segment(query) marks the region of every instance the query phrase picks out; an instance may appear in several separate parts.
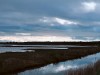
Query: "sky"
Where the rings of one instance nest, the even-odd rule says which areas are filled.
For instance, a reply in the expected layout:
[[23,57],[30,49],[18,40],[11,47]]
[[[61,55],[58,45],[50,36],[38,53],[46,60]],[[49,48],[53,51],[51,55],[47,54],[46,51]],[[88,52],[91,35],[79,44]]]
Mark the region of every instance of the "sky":
[[100,0],[0,0],[0,41],[15,41],[19,42],[34,41],[96,41],[100,40]]

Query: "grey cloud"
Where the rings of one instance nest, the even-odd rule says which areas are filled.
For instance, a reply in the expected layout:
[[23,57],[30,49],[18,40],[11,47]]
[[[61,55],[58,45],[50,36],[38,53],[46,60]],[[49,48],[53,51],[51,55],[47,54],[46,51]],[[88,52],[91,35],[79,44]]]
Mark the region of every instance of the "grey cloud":
[[[31,33],[33,35],[54,35],[59,36],[57,35],[64,36],[76,37],[80,37],[82,38],[80,39],[85,39],[81,37],[89,37],[99,38],[100,36],[100,26],[99,21],[100,23],[100,16],[99,18],[100,12],[99,8],[100,2],[99,0],[93,0],[89,1],[95,2],[99,4],[98,5],[95,11],[96,12],[83,13],[80,10],[81,4],[84,0],[51,0],[0,0],[0,32],[4,32],[6,36],[7,35],[15,35],[17,33]],[[63,26],[61,24],[57,23],[53,23],[54,25],[55,26],[50,26],[50,23],[39,22],[39,18],[40,19],[44,17],[46,17],[50,18],[55,17],[60,18],[66,20],[76,21],[80,23],[76,25],[73,24],[68,26],[67,25]],[[86,2],[90,2],[87,0],[85,0]],[[0,33],[0,35],[3,35],[3,33]],[[94,23],[97,22],[99,23]]]

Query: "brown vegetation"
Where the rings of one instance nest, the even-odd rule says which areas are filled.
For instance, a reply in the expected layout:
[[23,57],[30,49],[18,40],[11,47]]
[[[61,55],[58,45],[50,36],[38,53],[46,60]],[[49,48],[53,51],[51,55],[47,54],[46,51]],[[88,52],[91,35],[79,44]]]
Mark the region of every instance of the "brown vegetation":
[[56,63],[62,61],[74,59],[79,58],[92,54],[99,52],[100,52],[100,48],[98,47],[87,47],[85,48],[70,48],[67,50],[37,50],[34,52],[22,52],[24,53],[18,52],[16,52],[12,53],[14,52],[1,53],[0,56],[0,75],[9,73],[18,72],[29,69],[34,68],[40,67],[51,63]]
[[99,61],[95,62],[97,63],[91,64],[82,68],[74,69],[71,70],[71,69],[67,71],[67,74],[65,75],[100,75],[100,59]]

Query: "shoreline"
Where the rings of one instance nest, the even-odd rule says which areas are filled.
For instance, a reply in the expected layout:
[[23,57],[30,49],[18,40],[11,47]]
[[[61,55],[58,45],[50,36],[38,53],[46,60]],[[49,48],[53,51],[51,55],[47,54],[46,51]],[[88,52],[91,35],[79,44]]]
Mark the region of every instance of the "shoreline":
[[100,75],[100,60],[99,60],[94,63],[92,63],[83,67],[78,68],[74,69],[69,69],[68,72],[67,70],[65,75]]
[[49,49],[45,50],[35,50],[35,52],[12,52],[0,53],[0,68],[1,66],[0,70],[0,74],[7,74],[16,73],[31,69],[37,68],[53,63],[58,63],[58,62],[70,60],[79,58],[84,57],[88,55],[94,54],[100,52],[100,48],[98,47],[93,47],[89,48],[91,47],[81,48],[77,48],[73,47],[75,48],[70,48],[66,50],[47,50]]

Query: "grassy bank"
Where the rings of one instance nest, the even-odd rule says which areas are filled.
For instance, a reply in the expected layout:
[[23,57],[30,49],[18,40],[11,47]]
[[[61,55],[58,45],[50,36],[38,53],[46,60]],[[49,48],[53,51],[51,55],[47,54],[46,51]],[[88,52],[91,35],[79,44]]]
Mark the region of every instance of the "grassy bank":
[[67,71],[67,74],[65,75],[100,75],[100,60],[95,63],[89,65],[82,68],[75,69],[71,70],[71,69]]
[[23,53],[19,52],[13,52],[1,53],[0,56],[0,75],[5,74],[19,72],[29,69],[37,68],[51,63],[56,63],[62,61],[74,59],[79,58],[92,54],[99,52],[100,52],[100,48],[98,47],[88,47],[84,48],[70,48],[67,50],[37,50],[34,52],[21,52]]

